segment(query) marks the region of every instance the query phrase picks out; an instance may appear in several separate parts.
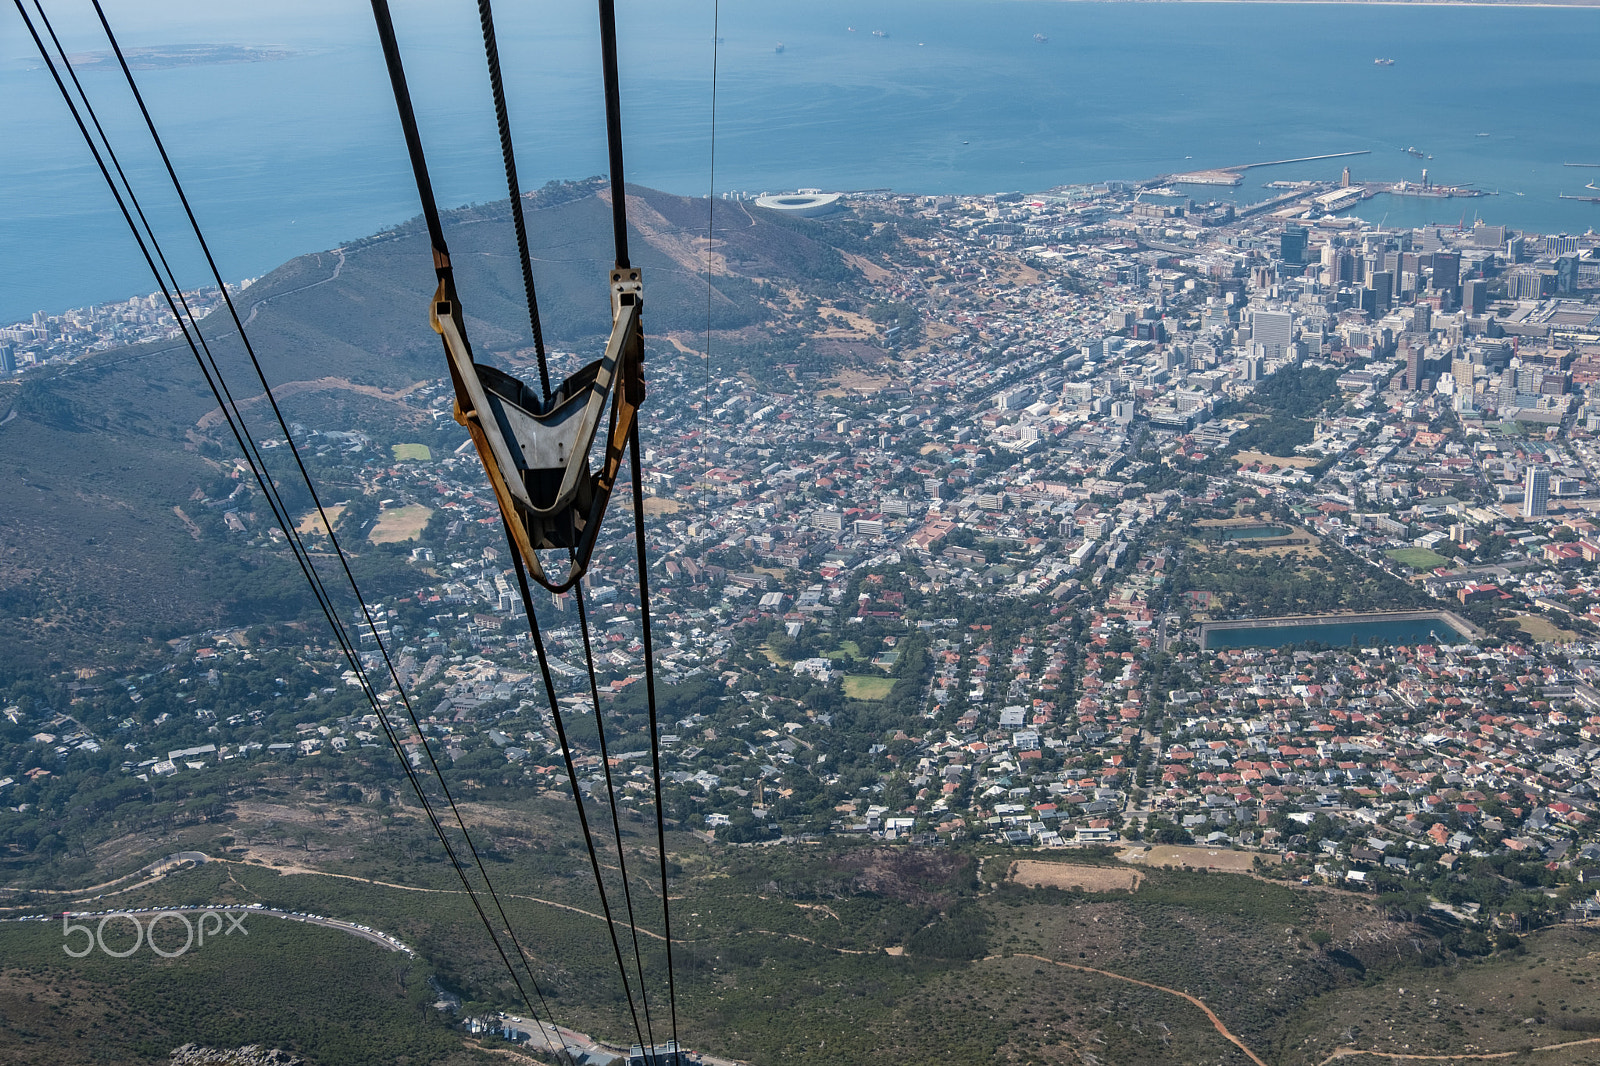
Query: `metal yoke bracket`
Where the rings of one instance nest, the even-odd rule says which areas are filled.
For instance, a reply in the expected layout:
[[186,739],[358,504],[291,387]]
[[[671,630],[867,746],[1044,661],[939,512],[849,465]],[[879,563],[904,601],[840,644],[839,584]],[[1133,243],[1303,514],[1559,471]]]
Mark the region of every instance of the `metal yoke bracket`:
[[[641,273],[637,267],[614,267],[609,274],[613,326],[602,356],[565,379],[547,402],[516,378],[493,367],[475,363],[461,323],[459,301],[448,273],[442,277],[431,306],[430,323],[443,339],[457,393],[454,416],[470,433],[512,535],[535,581],[552,592],[564,592],[583,576],[618,474],[624,450],[644,397]],[[553,548],[568,548],[573,563],[566,578],[558,582],[548,577],[535,552]],[[590,472],[588,459],[609,396],[612,400],[604,458],[598,472]]]

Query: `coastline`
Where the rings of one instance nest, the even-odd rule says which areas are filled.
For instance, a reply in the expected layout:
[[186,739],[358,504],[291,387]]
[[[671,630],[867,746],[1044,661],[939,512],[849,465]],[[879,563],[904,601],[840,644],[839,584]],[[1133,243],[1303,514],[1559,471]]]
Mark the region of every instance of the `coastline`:
[[[1600,205],[1558,199],[1584,183],[1538,161],[1575,158],[1594,146],[1592,110],[1581,103],[1600,25],[1537,12],[1479,23],[1488,7],[1591,8],[1600,0],[1073,0],[1077,3],[1258,4],[1256,13],[1176,12],[1155,19],[1115,6],[1083,10],[943,0],[902,16],[928,38],[929,54],[903,29],[883,51],[833,47],[844,25],[818,28],[816,47],[804,48],[812,22],[764,14],[750,31],[762,41],[789,39],[787,61],[769,58],[770,44],[744,54],[746,103],[722,109],[724,189],[889,187],[926,195],[973,195],[1188,171],[1202,160],[1230,164],[1346,148],[1373,149],[1372,162],[1354,167],[1358,177],[1414,180],[1421,165],[1396,149],[1414,143],[1439,154],[1431,172],[1438,180],[1506,191],[1469,204],[1488,221],[1521,231],[1578,233],[1600,224]],[[250,276],[413,216],[415,205],[388,121],[392,109],[365,84],[340,97],[348,55],[307,48],[295,60],[174,67],[154,79],[174,95],[175,136],[207,147],[192,154],[185,181],[210,181],[220,197],[207,214],[229,239],[229,276]],[[0,295],[0,321],[126,299],[148,287],[148,276],[130,241],[104,239],[122,226],[71,124],[48,119],[60,105],[46,75],[17,68],[0,76],[0,95],[18,99],[4,126],[14,141],[31,145],[0,169],[16,208],[5,220],[34,261]],[[635,173],[646,185],[686,194],[704,194],[707,178],[698,156],[709,127],[679,107],[687,68],[675,63],[638,72],[660,106],[643,114],[633,142],[642,145]],[[574,110],[541,135],[539,178],[558,179],[590,173],[586,120]],[[950,69],[961,69],[995,102],[1051,97],[1088,104],[1082,86],[1130,78],[1130,90],[1087,107],[1046,108],[1037,127],[1028,106],[998,106],[993,116],[948,84]],[[1502,90],[1474,89],[1473,108],[1432,90],[1424,42],[1442,42]],[[462,203],[505,195],[490,179],[500,164],[490,138],[464,137],[453,173]],[[1355,214],[1411,226],[1458,221],[1464,204],[1382,195]],[[831,98],[804,104],[805,124],[780,130],[765,118],[803,81],[836,81]],[[288,111],[312,116],[337,106],[341,122],[259,123],[259,101],[270,96]],[[1470,8],[1438,21],[1428,12],[1300,11],[1303,4]],[[1328,111],[1329,99],[1313,88],[1338,85],[1337,140],[1308,131],[1304,116]],[[847,146],[868,143],[899,122],[896,151],[864,158]],[[993,31],[967,39],[952,31],[972,11],[993,22]],[[476,108],[476,81],[451,79],[452,106]],[[1239,78],[1209,77],[1215,53],[1232,47]],[[873,85],[886,78],[915,105],[901,115]],[[1104,44],[1131,35],[1147,42],[1136,59]],[[1326,36],[1328,42],[1282,66],[1282,52]],[[271,25],[253,34],[257,41],[298,40]],[[1337,176],[1340,168],[1305,166],[1290,177]],[[1240,39],[1285,41],[1282,47],[1238,49]],[[1472,42],[1485,36],[1502,41],[1493,51],[1472,53]],[[1513,101],[1540,100],[1531,121]],[[1019,62],[1028,84],[1000,73]],[[1052,37],[1044,46],[1028,40],[1040,28]],[[1397,66],[1375,67],[1372,58],[1392,55]],[[1416,107],[1393,108],[1396,98],[1416,98]]]

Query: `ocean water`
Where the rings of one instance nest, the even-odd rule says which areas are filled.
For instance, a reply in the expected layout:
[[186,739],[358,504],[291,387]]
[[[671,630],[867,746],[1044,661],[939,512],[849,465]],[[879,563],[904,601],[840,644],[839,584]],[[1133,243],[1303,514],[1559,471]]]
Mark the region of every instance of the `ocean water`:
[[[1348,164],[1358,180],[1417,178],[1424,164],[1437,182],[1471,183],[1500,195],[1466,200],[1372,199],[1360,213],[1388,225],[1488,221],[1541,232],[1581,232],[1600,222],[1600,205],[1561,200],[1600,174],[1561,165],[1600,159],[1600,10],[1301,4],[1090,4],[1031,0],[777,4],[744,0],[722,2],[714,57],[711,2],[623,0],[619,22],[628,179],[683,194],[706,195],[711,179],[712,60],[716,58],[715,191],[808,187],[974,193],[1021,190],[1342,151],[1368,151],[1366,156],[1253,171],[1234,197],[1254,200],[1272,178],[1334,177]],[[366,4],[350,0],[280,5],[157,5],[129,0],[106,5],[126,47],[194,42],[275,45],[296,52],[282,61],[141,71],[141,83],[227,278],[240,278],[413,216],[419,210]],[[150,277],[17,17],[8,11],[0,25],[0,322],[149,291]],[[499,33],[524,185],[597,174],[606,168],[593,6],[541,2],[501,6]],[[504,186],[473,7],[397,2],[396,15],[441,204],[501,198]],[[142,141],[120,76],[103,67],[82,74],[141,187],[159,191],[158,164]],[[106,47],[73,7],[59,27],[74,53]],[[181,232],[172,198],[151,191],[146,206],[167,234]],[[203,283],[198,261],[169,240],[187,283]],[[1403,151],[1412,144],[1434,157],[1423,163]]]

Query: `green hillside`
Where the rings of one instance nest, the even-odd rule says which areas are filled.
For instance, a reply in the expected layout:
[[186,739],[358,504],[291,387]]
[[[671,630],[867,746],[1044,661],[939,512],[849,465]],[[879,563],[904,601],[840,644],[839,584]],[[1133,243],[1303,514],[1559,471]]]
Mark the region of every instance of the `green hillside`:
[[[104,661],[181,632],[298,617],[313,608],[285,551],[239,551],[222,528],[223,507],[208,507],[239,453],[186,346],[170,340],[99,353],[69,367],[31,373],[21,387],[0,387],[0,485],[6,486],[0,522],[0,633],[11,667]],[[412,443],[448,451],[461,442],[457,426],[436,424],[407,390],[445,373],[441,346],[426,321],[435,282],[422,226],[413,222],[337,249],[299,257],[256,282],[236,299],[254,349],[287,417],[308,429],[362,432],[379,444]],[[554,183],[528,198],[529,227],[547,343],[556,351],[596,353],[610,324],[605,277],[611,263],[611,229],[605,182]],[[855,273],[824,239],[855,240],[847,229],[811,226],[807,231],[740,209],[717,226],[712,322],[736,353],[751,354],[738,338],[751,326],[780,332],[787,312],[751,278],[809,292],[830,292]],[[531,373],[532,343],[506,203],[450,211],[446,226],[476,356]],[[703,337],[707,313],[704,260],[707,202],[637,188],[631,191],[634,257],[647,283],[646,330],[654,338],[673,330]],[[204,321],[203,332],[244,409],[255,440],[280,436],[230,320],[220,311]],[[285,450],[266,454],[297,515],[311,505]],[[343,498],[352,487],[333,474],[318,483],[331,501]],[[673,349],[652,338],[653,358],[670,358]],[[556,374],[576,367],[575,357],[556,356]],[[382,567],[364,578],[383,591]]]
[[[1517,1052],[1590,1038],[1597,1022],[1585,988],[1599,978],[1584,930],[1553,928],[1486,954],[1451,948],[1451,923],[1393,921],[1359,893],[1303,890],[1235,875],[1151,869],[1135,893],[1032,890],[977,881],[981,853],[832,843],[777,850],[708,849],[689,838],[675,838],[674,925],[681,1033],[693,1046],[754,1063],[1049,1063],[1089,1048],[1105,1063],[1248,1063],[1243,1047],[1273,1066],[1316,1066],[1341,1049],[1512,1052],[1509,1062],[1580,1063],[1588,1050]],[[351,830],[319,833],[310,848],[250,831],[249,861],[213,862],[116,898],[118,906],[255,903],[354,920],[397,935],[422,954],[416,965],[333,932],[252,916],[249,941],[218,941],[175,960],[64,959],[58,923],[0,924],[9,991],[0,997],[0,1051],[9,1061],[94,1062],[98,1053],[63,1036],[137,1019],[107,1045],[134,1062],[165,1041],[283,1046],[318,1062],[366,1062],[397,1054],[442,1055],[465,1040],[420,1004],[419,980],[429,973],[465,998],[467,1011],[516,999],[457,884],[413,824],[361,840],[362,812],[349,810]],[[524,832],[484,810],[501,891],[557,1018],[596,1037],[626,1044],[632,1033],[583,861],[543,804],[521,807]],[[662,944],[648,933],[641,939],[647,970],[660,974]],[[649,876],[635,881],[635,905],[657,915]],[[4,1049],[49,1050],[50,1057],[14,1059]],[[364,1018],[364,1042],[352,1043],[354,1018]],[[1108,862],[1079,851],[1073,862]]]

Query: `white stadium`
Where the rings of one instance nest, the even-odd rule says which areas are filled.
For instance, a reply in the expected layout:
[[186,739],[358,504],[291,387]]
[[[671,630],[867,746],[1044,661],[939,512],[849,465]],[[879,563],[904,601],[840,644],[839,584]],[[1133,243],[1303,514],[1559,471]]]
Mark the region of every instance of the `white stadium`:
[[840,209],[841,193],[825,193],[818,189],[802,189],[792,194],[786,193],[763,195],[756,199],[756,206],[802,217],[814,217],[824,215]]

